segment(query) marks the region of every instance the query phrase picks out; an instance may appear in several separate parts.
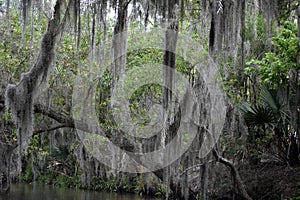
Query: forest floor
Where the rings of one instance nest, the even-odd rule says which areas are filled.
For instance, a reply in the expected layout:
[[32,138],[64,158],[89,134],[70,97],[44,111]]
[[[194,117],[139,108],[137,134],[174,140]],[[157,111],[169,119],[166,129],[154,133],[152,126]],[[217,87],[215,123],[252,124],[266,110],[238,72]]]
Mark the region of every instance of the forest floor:
[[[238,170],[248,193],[255,200],[298,200],[300,196],[300,166],[289,167],[289,166],[277,163],[261,163],[257,164],[246,164],[238,166]],[[217,171],[215,183],[218,185],[213,186],[214,190],[210,191],[209,192],[210,199],[230,199],[241,200],[242,198],[233,191],[233,184],[230,172],[227,168],[223,166],[218,166],[220,167]],[[193,188],[197,191],[200,189],[196,187],[197,182],[194,182],[195,188]]]
[[261,164],[250,166],[244,166],[240,168],[240,174],[243,178],[243,180],[250,195],[254,199],[283,199],[300,196],[300,166],[295,167],[291,167],[278,164],[274,163],[264,163],[266,164]]

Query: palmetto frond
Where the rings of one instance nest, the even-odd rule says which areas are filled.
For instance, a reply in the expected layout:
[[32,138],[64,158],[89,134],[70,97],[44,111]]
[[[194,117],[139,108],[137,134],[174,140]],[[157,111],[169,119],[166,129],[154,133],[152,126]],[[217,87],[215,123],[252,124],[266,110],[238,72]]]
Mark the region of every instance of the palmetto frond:
[[260,94],[259,99],[254,105],[250,105],[249,103],[245,102],[241,103],[240,109],[242,113],[247,124],[247,125],[252,126],[257,126],[265,124],[273,124],[275,125],[279,123],[285,123],[285,122],[289,117],[289,112],[286,106],[281,102],[279,100],[276,96],[275,91],[270,91],[265,87],[263,87]]
[[277,121],[277,122],[284,123],[290,118],[290,113],[286,105],[277,98],[276,93],[277,92],[273,90],[269,90],[265,87],[263,87],[260,94],[259,101],[260,99],[260,104],[263,105],[271,110],[273,114]]
[[252,106],[247,103],[242,103],[241,107],[240,108],[246,122],[248,126],[253,126],[266,124],[270,124],[276,122],[275,117],[271,109],[268,108],[261,105],[256,105]]

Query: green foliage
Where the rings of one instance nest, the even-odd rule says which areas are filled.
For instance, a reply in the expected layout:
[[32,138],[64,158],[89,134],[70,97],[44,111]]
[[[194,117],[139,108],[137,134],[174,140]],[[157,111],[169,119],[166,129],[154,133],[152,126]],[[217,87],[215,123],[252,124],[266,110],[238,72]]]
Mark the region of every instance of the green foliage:
[[[284,198],[284,200],[300,200],[300,182],[298,181],[296,185],[296,189],[294,193],[292,194],[290,198]],[[283,199],[282,197],[281,199]]]
[[279,101],[279,100],[276,96],[276,91],[269,90],[265,87],[263,87],[261,91],[260,96],[257,102],[253,105],[251,105],[246,102],[242,103],[240,108],[244,116],[244,118],[249,127],[272,125],[270,124],[280,125],[287,125],[288,121],[286,121],[290,118],[289,114],[290,115],[288,110],[285,104]]
[[280,0],[279,2],[278,0],[279,11],[280,9],[280,14],[278,20],[278,21],[280,24],[284,24],[287,21],[293,19],[293,15],[292,14],[293,12],[297,12],[297,8],[299,7],[299,1],[297,0]]
[[203,198],[201,194],[197,194],[195,198],[197,199],[195,200],[202,200]]
[[37,182],[42,185],[51,185],[53,181],[54,178],[52,174],[50,173],[43,173],[45,174],[41,174],[38,178]]
[[24,34],[24,41],[22,41],[22,22],[18,15],[19,13],[15,10],[10,10],[10,26],[8,29],[6,23],[0,24],[0,61],[1,65],[0,68],[6,72],[11,76],[13,82],[17,82],[21,77],[21,73],[29,70],[31,62],[34,58],[35,54],[39,49],[39,42],[45,29],[46,22],[45,18],[38,18],[38,16],[34,16],[34,23],[33,29],[38,31],[34,31],[32,36],[30,32],[30,27],[26,27],[28,28]]
[[261,60],[253,59],[249,62],[247,62],[248,67],[245,70],[245,74],[249,75],[253,73],[257,75],[264,84],[269,84],[275,88],[287,86],[290,77],[288,73],[292,70],[299,70],[297,66],[298,41],[297,32],[297,28],[296,23],[288,21],[284,24],[284,27],[279,29],[278,34],[272,38],[272,43],[276,50],[269,52],[265,53],[265,56]]
[[241,86],[241,77],[238,72],[234,67],[235,65],[232,57],[229,57],[226,63],[225,62],[221,63],[220,75],[222,79],[222,85],[226,93],[232,101],[236,101],[240,99],[239,95],[237,95],[237,92]]
[[263,39],[267,39],[266,33],[267,27],[266,19],[264,18],[263,13],[259,13],[257,19],[257,25],[256,23],[257,31],[257,36],[262,43],[263,41]]
[[37,180],[41,174],[42,169],[46,159],[49,154],[49,151],[41,146],[41,135],[34,135],[31,140],[27,150],[25,153],[25,157],[23,157],[27,160],[26,165],[26,169],[24,173],[25,174],[21,174],[21,179],[26,182],[30,183]]
[[[266,53],[263,48],[259,49],[254,52],[255,58],[246,63],[246,67],[243,72],[248,76],[250,92],[252,92],[250,99],[253,104],[243,103],[241,109],[249,129],[250,136],[248,145],[255,147],[251,151],[252,156],[259,158],[262,153],[268,154],[278,158],[282,161],[292,164],[298,162],[297,154],[289,150],[298,148],[290,146],[295,139],[291,131],[291,116],[289,108],[282,101],[291,103],[295,94],[292,88],[298,83],[294,76],[299,70],[297,62],[299,39],[297,35],[297,25],[291,17],[288,21],[281,21],[279,26],[273,34],[271,42],[272,46]],[[267,85],[269,89],[259,89],[263,85]],[[285,97],[278,91],[287,93]],[[251,43],[255,47],[256,43]],[[258,97],[258,91],[261,91]]]
[[[92,178],[90,185],[86,188],[96,190],[105,190],[111,192],[126,192],[135,193],[139,195],[140,196],[147,194],[147,183],[144,175],[142,175],[135,177],[134,178],[123,174],[122,178],[120,179],[116,178],[96,177],[96,176]],[[166,186],[162,183],[158,183],[155,181],[151,179],[150,183],[148,182],[155,191],[152,191],[154,196],[160,197],[164,196],[166,193]]]
[[54,180],[53,185],[60,187],[76,188],[80,188],[81,184],[80,180],[78,176],[72,177],[68,176],[60,175]]
[[117,179],[113,178],[114,179],[108,179],[105,184],[105,190],[115,192],[117,192],[119,187],[118,184],[118,183]]
[[134,191],[134,185],[129,181],[131,180],[126,180],[128,181],[122,181],[122,184],[120,186],[121,190],[126,192],[130,192]]
[[[247,11],[246,16],[246,23],[245,36],[245,40],[247,40],[255,42],[255,45],[259,41],[264,43],[263,39],[266,39],[266,22],[264,18],[262,13],[259,13],[257,17],[256,15],[256,19],[253,19],[253,17],[252,13],[248,13]],[[253,40],[257,40],[258,41],[253,41]]]
[[41,153],[43,155],[48,155],[49,153],[48,151],[43,149],[43,148],[40,147],[40,137],[42,136],[38,135],[34,135],[31,140],[30,144],[28,148],[28,154],[35,153]]
[[279,100],[276,96],[277,95],[275,90],[269,90],[265,87],[263,87],[260,94],[259,98],[256,104],[252,105],[250,105],[246,102],[242,103],[241,108],[241,110],[244,115],[246,122],[249,126],[254,126],[267,124],[269,125],[273,123],[274,124],[279,123],[283,124],[287,124],[287,120],[289,119],[289,112],[287,106],[280,101]]
[[135,192],[141,196],[146,193],[145,180],[142,178],[143,176],[136,178],[136,184],[134,190]]
[[246,103],[243,103],[241,108],[244,114],[244,118],[246,121],[248,125],[253,126],[267,124],[273,123],[275,120],[275,119],[272,112],[268,107],[264,107],[263,105],[256,105],[250,106]]
[[24,175],[23,173],[21,176],[21,180],[26,181],[24,182],[31,183],[33,180],[33,175],[32,168],[30,167],[28,167]]
[[158,184],[157,183],[155,190],[156,188],[155,196],[160,197],[162,197],[166,195],[166,190],[167,188],[165,184],[160,184],[162,183]]
[[[277,156],[281,159],[286,159],[287,152],[288,146],[288,128],[290,116],[287,106],[278,99],[274,90],[269,90],[265,87],[263,87],[260,93],[259,99],[252,105],[246,102],[242,102],[240,109],[249,128],[249,144],[255,146],[255,149],[250,150],[250,154],[252,157],[259,158],[262,153],[267,152],[273,154],[276,158]],[[280,152],[271,151],[270,145],[275,145]]]

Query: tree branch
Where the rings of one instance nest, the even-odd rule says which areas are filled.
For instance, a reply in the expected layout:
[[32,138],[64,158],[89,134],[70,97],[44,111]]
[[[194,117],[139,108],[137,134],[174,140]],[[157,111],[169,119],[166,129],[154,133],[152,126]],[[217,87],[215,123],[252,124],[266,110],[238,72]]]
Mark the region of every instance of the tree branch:
[[[65,115],[63,110],[59,109],[54,109],[50,107],[48,107],[39,103],[38,103],[34,105],[34,112],[36,113],[40,113],[60,123],[60,125],[55,126],[51,128],[50,127],[50,131],[52,128],[54,130],[58,128],[64,128],[62,127],[69,128],[75,128],[81,131],[98,134],[102,135],[101,134],[100,132],[94,133],[96,132],[94,131],[98,129],[94,127],[91,127],[86,123],[82,121],[76,121],[70,116]],[[118,138],[112,141],[122,149],[132,152],[135,148],[135,145],[124,136],[126,134],[120,134]],[[41,131],[43,130],[39,130],[34,132],[40,133],[48,130]],[[112,136],[108,135],[104,135],[105,137],[109,138]]]
[[64,114],[63,110],[59,109],[53,109],[52,107],[48,107],[42,104],[38,103],[37,102],[34,106],[34,112],[36,113],[40,113],[53,119],[60,123],[67,124],[74,124],[74,122],[72,118]]
[[188,171],[197,167],[200,167],[206,164],[208,164],[216,161],[214,160],[209,160],[209,161],[197,164],[190,167],[189,167],[182,172],[182,173],[177,176],[179,178],[183,175],[187,173]]
[[33,135],[34,133],[34,135],[39,134],[45,132],[56,130],[56,129],[69,127],[69,125],[67,124],[59,124],[61,125],[54,126],[47,129],[42,129],[34,131]]
[[124,6],[124,9],[127,9],[128,6],[132,0],[128,0]]
[[214,150],[213,148],[213,154],[217,161],[221,163],[230,168],[231,172],[232,175],[236,184],[238,192],[241,195],[247,200],[252,200],[252,199],[247,192],[238,171],[232,163],[228,160],[219,155],[215,148]]

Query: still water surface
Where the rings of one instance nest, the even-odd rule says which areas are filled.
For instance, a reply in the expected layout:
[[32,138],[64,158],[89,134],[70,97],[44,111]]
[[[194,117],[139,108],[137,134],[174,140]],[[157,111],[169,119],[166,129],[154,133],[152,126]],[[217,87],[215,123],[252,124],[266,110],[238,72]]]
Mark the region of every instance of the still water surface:
[[83,190],[74,190],[66,188],[60,188],[48,186],[42,186],[35,184],[12,184],[10,194],[6,195],[0,195],[0,200],[145,200],[143,199],[151,200],[155,200],[155,198],[145,197],[141,197],[137,195],[133,194],[121,194],[106,192],[102,192]]

